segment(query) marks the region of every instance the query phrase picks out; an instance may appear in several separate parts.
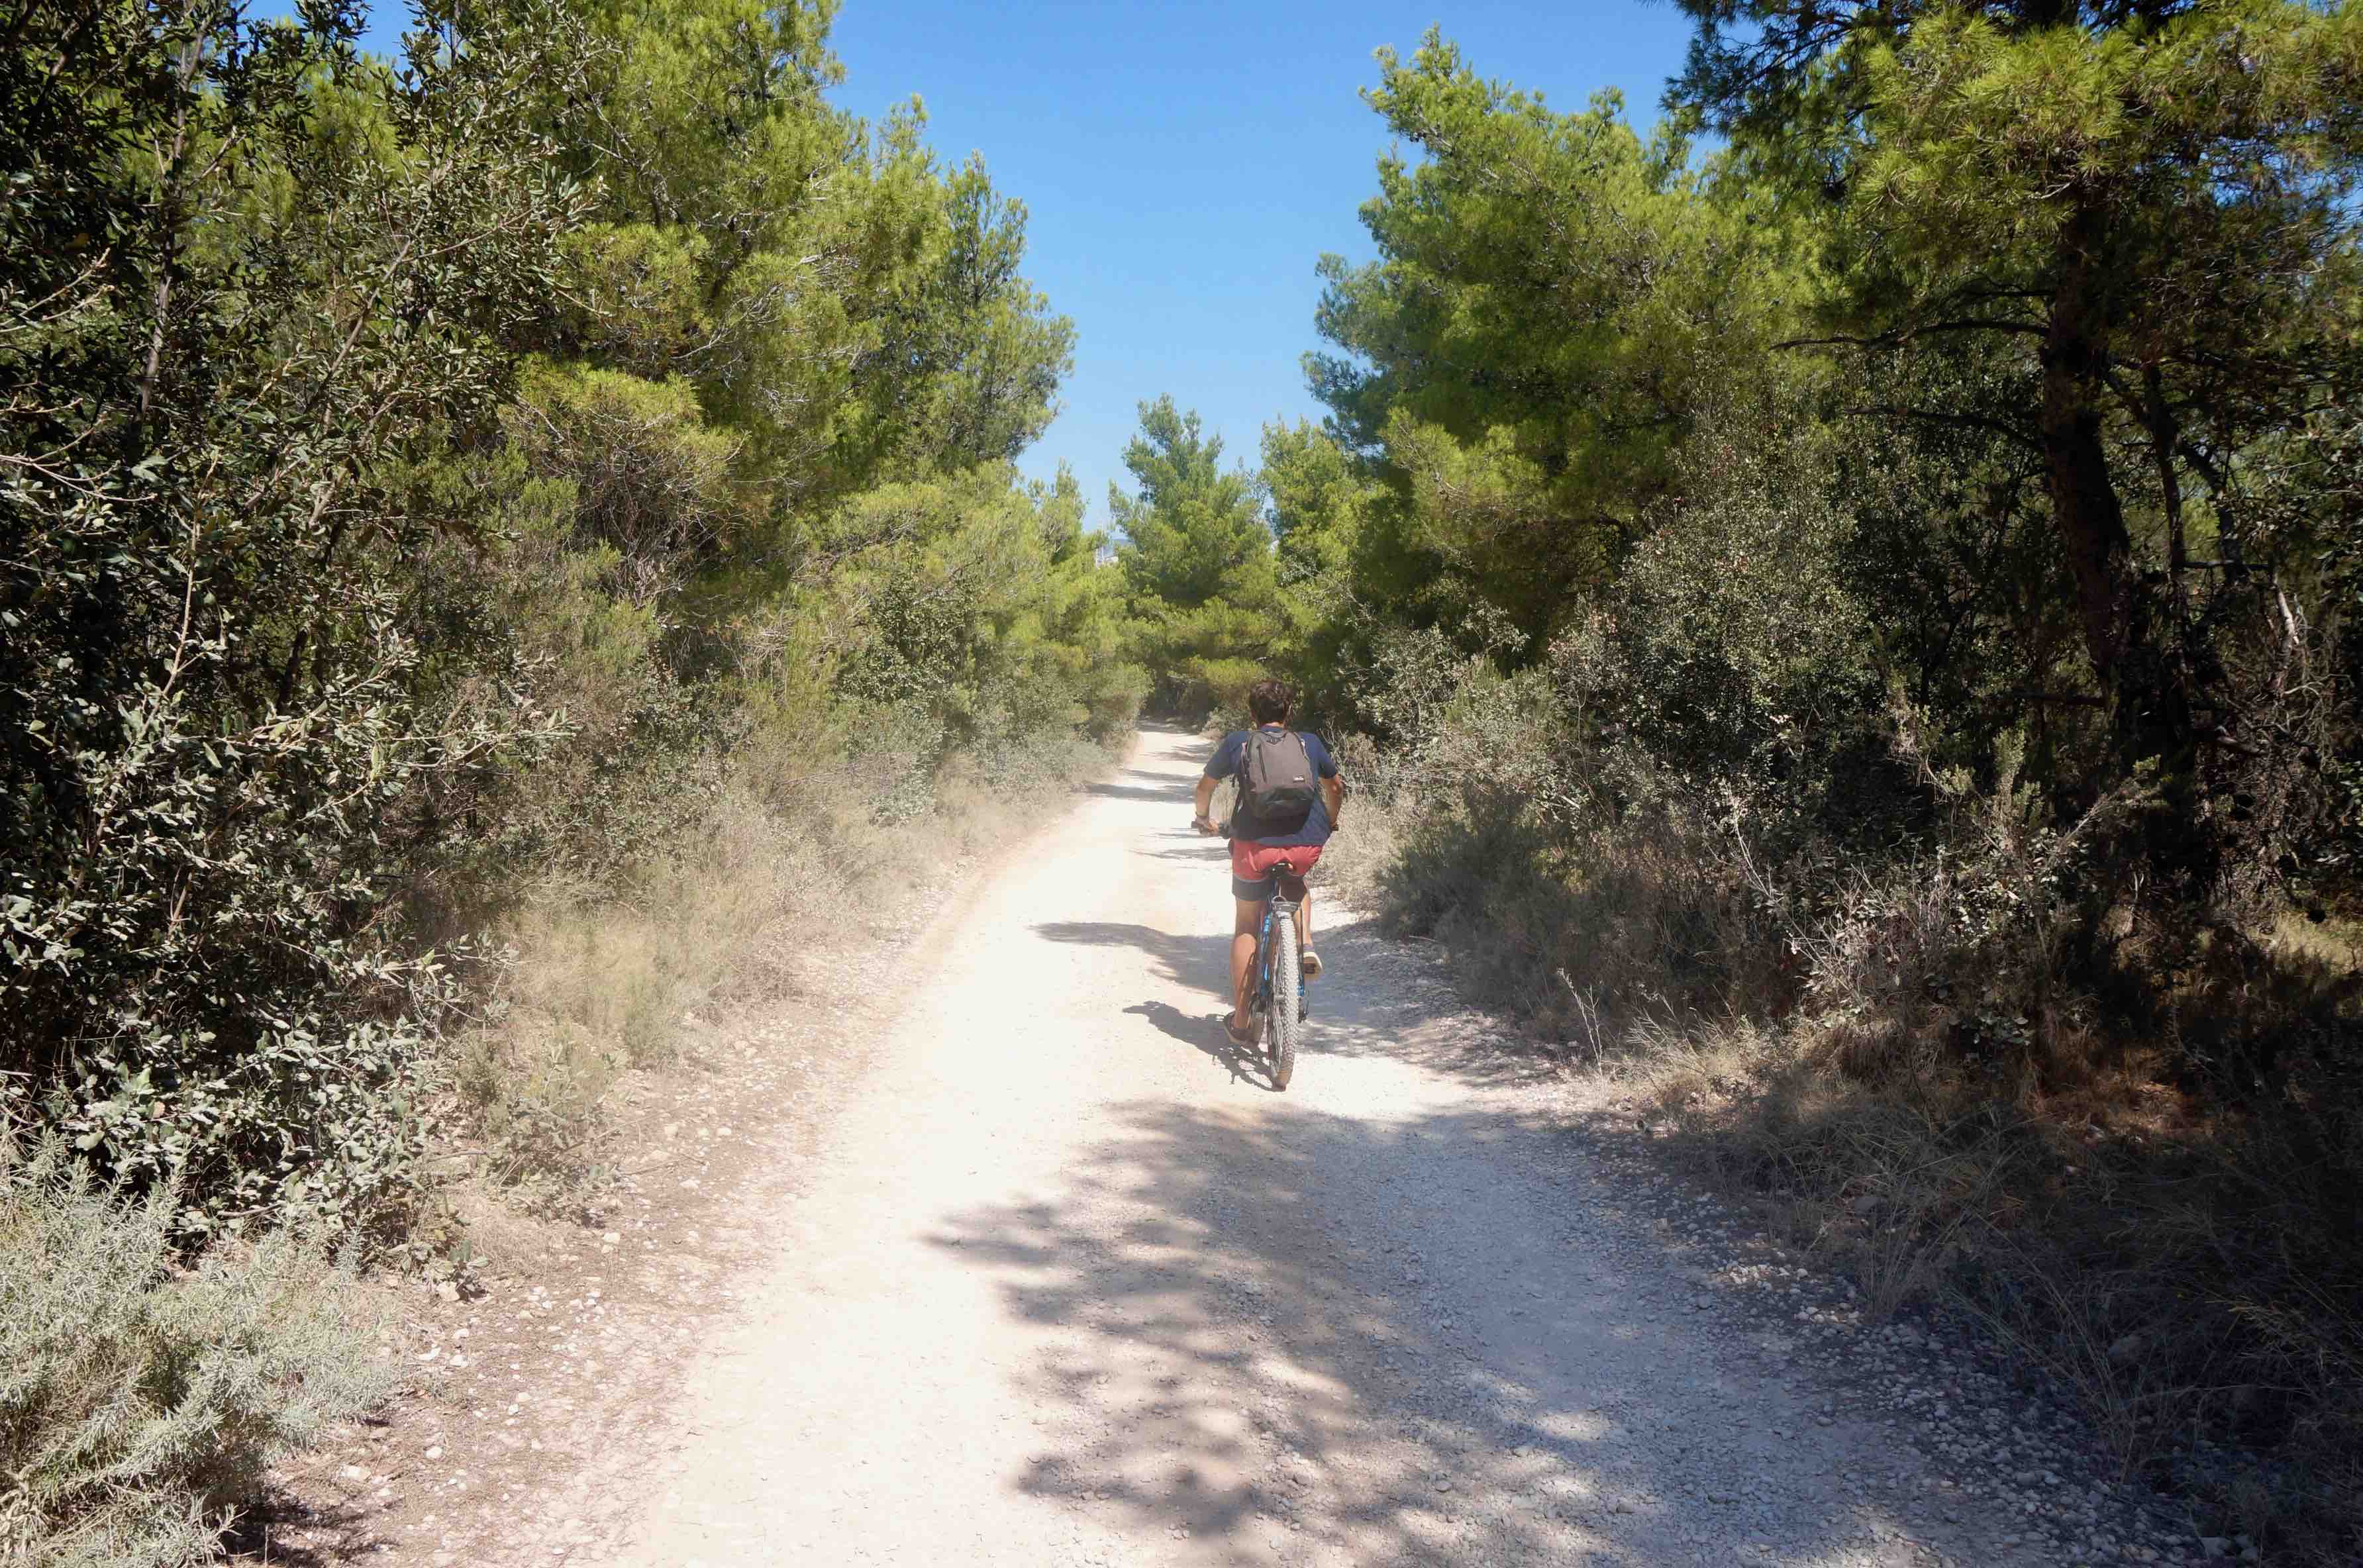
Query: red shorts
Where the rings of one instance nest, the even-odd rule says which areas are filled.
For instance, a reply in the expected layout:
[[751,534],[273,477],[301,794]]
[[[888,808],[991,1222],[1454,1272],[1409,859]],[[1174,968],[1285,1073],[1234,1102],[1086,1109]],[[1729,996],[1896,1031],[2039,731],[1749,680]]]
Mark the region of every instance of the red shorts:
[[1235,898],[1258,901],[1270,897],[1272,890],[1270,880],[1271,868],[1280,861],[1288,861],[1299,878],[1311,870],[1323,852],[1320,845],[1265,845],[1250,840],[1233,839],[1229,845]]

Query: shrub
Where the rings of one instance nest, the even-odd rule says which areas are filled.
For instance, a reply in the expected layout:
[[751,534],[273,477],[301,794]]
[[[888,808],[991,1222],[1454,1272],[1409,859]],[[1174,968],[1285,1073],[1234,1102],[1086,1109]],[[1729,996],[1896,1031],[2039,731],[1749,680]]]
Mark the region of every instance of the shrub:
[[836,963],[845,943],[865,941],[909,918],[915,868],[994,847],[1059,804],[1071,784],[1105,766],[1106,751],[1063,723],[1038,720],[1029,727],[999,708],[973,714],[974,741],[954,745],[926,708],[826,699],[772,706],[718,765],[712,790],[677,796],[667,818],[640,841],[611,847],[616,868],[597,895],[553,880],[505,915],[503,931],[517,955],[492,992],[491,1020],[460,1050],[455,1088],[486,1152],[486,1174],[542,1201],[575,1190],[598,1166],[605,1095],[622,1074],[671,1064],[692,1018],[805,987],[808,965]]
[[603,1128],[601,1102],[624,1065],[616,1043],[563,1016],[504,1009],[501,1024],[482,1029],[459,1050],[454,1083],[485,1147],[484,1172],[495,1184],[547,1199],[572,1191],[598,1168],[595,1155]]
[[387,853],[425,779],[544,733],[547,720],[479,668],[473,701],[429,712],[430,668],[474,664],[472,650],[427,645],[406,602],[413,562],[450,519],[411,509],[390,478],[458,431],[480,428],[506,392],[508,337],[531,316],[578,195],[550,164],[539,106],[580,70],[564,17],[486,15],[467,47],[423,55],[405,87],[358,68],[326,12],[293,27],[227,7],[97,7],[17,12],[28,45],[0,64],[15,198],[0,208],[0,992],[9,1066],[37,1087],[34,1108],[105,1170],[142,1184],[175,1184],[192,1228],[235,1226],[263,1209],[348,1222],[397,1194],[416,1055],[447,995],[445,976],[400,931]]
[[191,1271],[175,1265],[170,1187],[136,1198],[99,1184],[52,1141],[26,1159],[13,1144],[0,1143],[0,1466],[11,1484],[0,1501],[0,1559],[48,1568],[173,1568],[207,1560],[232,1515],[261,1495],[269,1463],[314,1440],[327,1424],[369,1408],[391,1389],[392,1364],[375,1354],[378,1326],[340,1272],[283,1231],[249,1246],[217,1245]]
[[1870,843],[1926,821],[1915,778],[1897,764],[1871,606],[1848,570],[1858,525],[1833,496],[1830,466],[1821,442],[1782,431],[1765,410],[1729,413],[1702,431],[1683,458],[1685,491],[1627,559],[1614,591],[1548,650],[1548,662],[1583,736],[1625,804],[1668,805],[1742,823],[1755,846],[1781,854],[1811,834]]
[[[2084,1397],[2126,1464],[2171,1472],[2191,1432],[2258,1443],[2272,1461],[2236,1487],[2202,1464],[2178,1479],[2219,1499],[2238,1527],[2316,1553],[2355,1529],[2352,1453],[2363,1422],[2363,1258],[2352,1220],[2363,1176],[2356,955],[2295,915],[2265,931],[2174,899],[2146,898],[2127,854],[2155,789],[2136,778],[2063,823],[2022,773],[2023,751],[2010,736],[1975,768],[1928,767],[1913,715],[1899,705],[1883,791],[1916,779],[1925,829],[1869,854],[1846,849],[1809,790],[1737,762],[1714,796],[1630,734],[1602,742],[1596,720],[1533,674],[1507,679],[1478,672],[1436,706],[1418,745],[1385,753],[1354,741],[1342,753],[1365,788],[1336,865],[1398,928],[1438,935],[1481,993],[1627,1076],[1700,1165],[1788,1215],[1799,1238],[1851,1265],[1879,1309],[1944,1300],[1975,1314]],[[1855,787],[1825,769],[1821,790]]]
[[1098,667],[1088,674],[1080,699],[1085,713],[1084,731],[1093,740],[1105,747],[1118,747],[1130,737],[1135,723],[1150,690],[1151,681],[1148,672],[1137,664],[1120,663]]

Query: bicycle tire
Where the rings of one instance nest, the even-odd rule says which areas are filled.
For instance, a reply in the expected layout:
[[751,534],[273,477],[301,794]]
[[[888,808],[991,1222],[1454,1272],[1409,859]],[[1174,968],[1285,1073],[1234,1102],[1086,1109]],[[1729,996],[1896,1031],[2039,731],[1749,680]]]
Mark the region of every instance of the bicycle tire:
[[1270,946],[1270,1008],[1266,1027],[1272,1082],[1277,1089],[1286,1090],[1292,1076],[1303,1023],[1303,977],[1296,928],[1292,917],[1275,919]]

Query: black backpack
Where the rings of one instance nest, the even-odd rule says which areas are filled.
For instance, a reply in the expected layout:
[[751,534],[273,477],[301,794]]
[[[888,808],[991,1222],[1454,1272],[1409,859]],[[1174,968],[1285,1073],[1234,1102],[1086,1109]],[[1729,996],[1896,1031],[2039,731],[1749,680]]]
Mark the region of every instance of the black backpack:
[[1268,836],[1295,833],[1304,827],[1318,799],[1315,770],[1302,735],[1292,731],[1257,728],[1248,731],[1238,775],[1239,813],[1255,830],[1254,836]]

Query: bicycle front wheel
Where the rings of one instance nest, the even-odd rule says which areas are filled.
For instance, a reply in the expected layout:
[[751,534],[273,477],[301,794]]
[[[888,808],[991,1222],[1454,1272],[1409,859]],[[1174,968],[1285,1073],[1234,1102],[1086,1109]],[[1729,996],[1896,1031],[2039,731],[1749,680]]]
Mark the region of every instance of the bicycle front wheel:
[[1303,975],[1296,926],[1292,918],[1274,919],[1270,946],[1270,1010],[1265,1025],[1273,1086],[1284,1091],[1292,1079],[1303,1023]]

